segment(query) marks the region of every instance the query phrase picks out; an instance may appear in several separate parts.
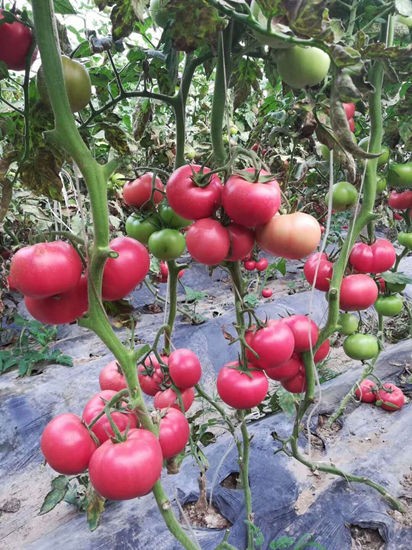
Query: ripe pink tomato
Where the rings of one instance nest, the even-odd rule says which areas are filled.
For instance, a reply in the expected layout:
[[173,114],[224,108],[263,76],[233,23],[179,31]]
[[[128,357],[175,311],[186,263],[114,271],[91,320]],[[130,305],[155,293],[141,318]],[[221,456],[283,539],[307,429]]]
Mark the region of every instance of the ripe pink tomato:
[[281,385],[288,391],[291,393],[302,393],[306,391],[306,376],[304,368],[302,366],[298,373],[292,378],[285,379],[281,381]]
[[267,258],[262,257],[264,258],[260,258],[256,263],[256,267],[255,265],[256,270],[261,272],[266,270],[269,264]]
[[400,192],[395,191],[391,191],[388,199],[388,203],[390,207],[396,210],[404,210],[408,209],[412,207],[412,190],[408,190]]
[[246,355],[247,359],[255,368],[266,369],[275,367],[290,359],[294,350],[295,342],[292,329],[280,320],[269,320],[266,326],[258,329],[254,328],[247,331],[245,336],[247,344],[258,354],[257,358],[250,349],[246,349]]
[[211,175],[208,183],[206,179],[199,185],[197,183],[199,177],[210,172],[209,168],[203,167],[194,164],[181,166],[172,173],[166,185],[166,194],[168,202],[171,207],[178,215],[190,220],[194,220],[210,217],[221,204],[222,183],[216,174]]
[[372,403],[376,401],[376,397],[378,389],[377,385],[374,381],[367,379],[363,379],[359,384],[355,391],[355,395],[361,402]]
[[328,291],[330,286],[330,282],[333,272],[333,263],[329,261],[325,253],[313,253],[306,261],[304,265],[304,274],[307,281],[317,289],[323,291]]
[[69,291],[77,286],[82,272],[82,263],[78,254],[71,244],[61,241],[39,243],[21,248],[12,258],[10,266],[10,279],[13,287],[18,289],[21,293],[32,298],[44,298]]
[[261,293],[263,298],[270,298],[273,294],[273,293],[272,289],[268,288],[263,288]]
[[200,380],[202,373],[200,361],[197,355],[191,350],[184,348],[179,348],[170,353],[168,364],[170,378],[175,386],[181,390],[195,386]]
[[317,220],[311,215],[301,212],[296,212],[291,214],[277,215],[273,217],[264,225],[257,227],[256,232],[256,241],[261,248],[272,255],[292,259],[300,259],[314,252],[320,242],[321,236],[320,226]]
[[37,320],[43,323],[57,325],[62,324],[71,323],[78,319],[87,311],[88,307],[87,277],[82,275],[75,287],[63,293],[44,298],[32,298],[26,295],[24,299],[25,305],[29,313]]
[[[152,353],[144,360],[143,364],[138,365],[138,379],[142,390],[146,395],[155,396],[157,392],[161,390],[161,386],[165,381],[165,376],[162,367],[154,353]],[[168,356],[161,356],[161,359],[167,366],[168,362]]]
[[190,429],[189,424],[184,414],[179,410],[175,408],[169,408],[161,419],[159,427],[159,440],[164,460],[165,459],[169,459],[175,456],[184,450],[190,435]]
[[290,359],[283,363],[271,368],[265,369],[265,372],[268,377],[274,380],[280,381],[288,379],[293,378],[304,368],[302,360],[298,354],[294,353]]
[[119,364],[115,359],[106,365],[100,372],[99,377],[99,383],[101,390],[112,390],[116,392],[127,388],[127,384],[124,376]]
[[329,339],[326,339],[320,346],[314,355],[314,363],[318,363],[326,359],[329,354],[330,350],[330,343]]
[[[0,61],[4,62],[9,70],[21,71],[25,70],[26,60],[32,46],[33,38],[32,30],[26,25],[18,20],[8,23],[2,23],[0,26]],[[11,14],[4,10],[0,10],[0,20],[4,18],[4,13]],[[37,52],[36,49],[32,56],[31,63],[36,58]]]
[[102,294],[103,300],[112,301],[121,299],[128,295],[136,286],[144,280],[149,271],[150,265],[150,259],[149,254],[144,245],[132,238],[128,237],[117,237],[109,243],[110,249],[118,253],[118,258],[107,258],[104,268],[103,275]]
[[369,275],[363,274],[354,274],[343,277],[340,293],[340,308],[345,311],[356,311],[366,309],[374,304],[378,296],[378,287],[374,280]]
[[349,259],[350,264],[360,273],[381,273],[390,269],[394,264],[396,260],[396,252],[394,247],[390,241],[386,239],[380,238],[375,241],[371,246],[360,242],[355,244],[352,249]]
[[114,442],[108,438],[93,454],[89,464],[90,483],[101,496],[110,500],[127,500],[145,495],[151,491],[156,482],[160,479],[163,463],[163,456],[159,441],[151,431],[143,429],[133,429],[128,432],[126,441]]
[[262,170],[256,179],[254,169],[247,169],[246,173],[234,174],[230,176],[225,185],[222,192],[222,204],[225,211],[230,218],[237,224],[247,227],[254,227],[265,224],[276,214],[279,209],[281,201],[281,195],[278,182],[274,178],[265,182],[270,175],[266,172]]
[[314,347],[318,339],[319,331],[317,324],[305,315],[296,314],[285,318],[281,322],[287,325],[293,333],[295,343],[294,350],[296,352],[300,352],[309,351],[313,347]]
[[40,444],[42,452],[46,460],[51,467],[60,474],[69,475],[76,475],[84,472],[87,468],[91,457],[97,447],[86,427],[79,416],[71,413],[64,413],[53,418],[46,426],[42,434]]
[[[183,410],[182,409],[178,395],[171,387],[167,389],[162,391],[158,391],[154,397],[154,407],[157,409],[175,408],[179,410]],[[181,391],[180,396],[183,407],[184,413],[190,408],[193,403],[195,394],[194,388],[192,387]]]
[[394,384],[390,383],[384,383],[382,387],[377,391],[376,396],[376,400],[375,404],[380,407],[389,412],[393,412],[402,408],[405,403],[405,396],[400,388]]
[[[91,424],[97,416],[102,413],[107,402],[111,400],[116,395],[116,391],[112,390],[103,390],[91,398],[86,404],[82,413],[82,418],[87,425]],[[124,431],[131,428],[136,428],[137,424],[137,416],[131,411],[123,412],[119,410],[115,410],[110,412],[112,419],[118,428],[120,432]],[[114,433],[106,414],[104,413],[94,424],[91,429],[101,443],[114,436]]]
[[245,261],[243,265],[244,265],[245,270],[250,271],[254,271],[256,268],[256,262],[252,260],[249,260]]
[[354,118],[349,118],[348,121],[349,128],[352,133],[356,132],[355,131],[355,122]]
[[255,241],[254,231],[250,229],[240,225],[232,223],[226,227],[229,234],[230,244],[229,254],[225,259],[228,261],[237,261],[246,257],[253,249]]
[[155,205],[161,202],[163,198],[163,194],[164,186],[159,177],[154,177],[153,173],[149,172],[125,184],[122,192],[124,201],[126,205],[138,207],[138,208],[150,205],[151,200]]
[[260,370],[250,370],[246,373],[236,368],[237,363],[231,363],[223,366],[220,370],[217,379],[217,390],[220,397],[226,404],[236,409],[247,409],[252,408],[260,404],[266,396],[268,389],[268,381],[266,375]]
[[230,247],[230,240],[229,233],[226,227],[222,226],[219,221],[209,218],[204,218],[198,220],[189,227],[186,234],[186,243],[187,249],[194,260],[207,265],[216,265],[222,262],[228,256]]
[[342,105],[345,111],[346,117],[348,120],[354,118],[356,107],[354,103],[342,103]]

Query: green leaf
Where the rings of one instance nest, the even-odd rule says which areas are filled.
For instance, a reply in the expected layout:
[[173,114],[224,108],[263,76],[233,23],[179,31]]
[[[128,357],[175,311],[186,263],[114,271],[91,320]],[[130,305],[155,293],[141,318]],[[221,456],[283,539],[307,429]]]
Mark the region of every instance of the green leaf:
[[412,278],[409,276],[401,272],[392,272],[388,271],[383,273],[382,272],[381,276],[385,281],[391,283],[408,284],[412,284]]
[[53,479],[51,483],[52,487],[51,491],[47,494],[42,504],[39,514],[40,515],[46,514],[56,507],[55,506],[63,500],[66,494],[69,487],[69,478],[63,475],[59,475],[59,476]]
[[196,302],[202,299],[207,297],[207,293],[199,291],[197,291],[189,287],[185,286],[184,285],[185,295],[185,301],[191,303]]
[[293,395],[289,392],[283,388],[279,388],[276,393],[277,393],[278,403],[282,410],[286,415],[290,417],[294,416],[295,412],[295,399]]
[[287,536],[283,536],[275,540],[270,543],[269,548],[271,550],[283,550],[289,548],[294,544],[295,540],[295,538]]
[[74,9],[69,1],[70,0],[53,0],[54,7],[54,11],[59,14],[75,14],[77,13],[75,9]]
[[87,493],[87,505],[86,510],[87,520],[90,530],[93,531],[97,528],[100,522],[100,517],[104,510],[105,499],[99,496],[94,490],[91,485]]

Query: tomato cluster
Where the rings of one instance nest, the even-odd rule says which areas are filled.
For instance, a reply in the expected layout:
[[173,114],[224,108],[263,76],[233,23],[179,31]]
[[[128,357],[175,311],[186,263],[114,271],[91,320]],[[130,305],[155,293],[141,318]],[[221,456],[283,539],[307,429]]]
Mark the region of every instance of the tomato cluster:
[[373,403],[377,406],[389,412],[393,412],[402,408],[405,403],[405,396],[401,389],[394,384],[389,382],[379,384],[369,379],[364,379],[359,384],[355,391],[355,396],[360,402]]

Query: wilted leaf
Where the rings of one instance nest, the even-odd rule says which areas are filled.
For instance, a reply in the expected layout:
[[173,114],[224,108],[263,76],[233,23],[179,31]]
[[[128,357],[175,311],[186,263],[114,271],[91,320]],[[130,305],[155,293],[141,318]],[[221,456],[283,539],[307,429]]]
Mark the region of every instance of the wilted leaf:
[[31,156],[22,164],[20,173],[22,185],[37,194],[43,194],[55,200],[62,200],[61,190],[62,188],[62,183],[59,176],[64,160],[63,154],[49,146],[44,146],[31,150]]
[[120,3],[116,3],[111,12],[112,32],[113,39],[116,40],[128,36],[132,31],[134,27],[136,20],[136,16],[132,4],[131,0],[124,0]]
[[147,127],[148,123],[152,120],[153,112],[151,103],[149,99],[145,98],[140,101],[137,101],[134,115],[133,126],[133,136],[136,141],[139,141],[143,136]]
[[52,487],[51,491],[47,494],[44,500],[40,510],[39,515],[42,515],[51,511],[59,503],[63,500],[67,492],[69,485],[69,478],[63,475],[59,475],[59,476],[53,479],[51,483]]
[[104,498],[100,497],[92,487],[90,484],[87,493],[87,505],[86,510],[87,520],[90,530],[93,531],[97,528],[100,522],[100,517],[104,510],[105,500]]
[[290,27],[293,31],[300,35],[321,38],[326,41],[331,42],[335,40],[333,29],[330,24],[327,8],[330,3],[328,0],[301,0],[299,3],[294,0],[284,0],[283,4]]

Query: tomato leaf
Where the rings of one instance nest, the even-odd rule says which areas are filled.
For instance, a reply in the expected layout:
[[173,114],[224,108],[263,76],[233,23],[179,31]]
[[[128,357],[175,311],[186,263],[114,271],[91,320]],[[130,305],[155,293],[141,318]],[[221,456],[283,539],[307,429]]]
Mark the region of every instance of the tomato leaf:
[[394,272],[386,271],[380,275],[385,281],[391,283],[408,284],[412,284],[412,278],[409,276],[401,272]]
[[51,481],[52,488],[46,496],[41,507],[39,514],[40,515],[46,514],[56,507],[55,506],[63,500],[69,488],[69,478],[64,475],[60,475],[55,478]]
[[97,528],[100,522],[100,517],[104,510],[105,499],[99,496],[94,490],[90,485],[90,487],[87,496],[88,501],[86,510],[87,520],[90,530],[93,531]]
[[295,413],[295,405],[296,401],[294,395],[288,391],[280,387],[276,392],[279,405],[284,413],[288,416],[292,417]]
[[59,14],[74,14],[78,13],[76,11],[71,4],[69,0],[53,0],[54,7],[54,11]]

